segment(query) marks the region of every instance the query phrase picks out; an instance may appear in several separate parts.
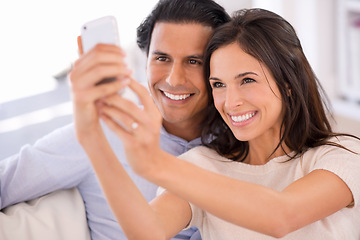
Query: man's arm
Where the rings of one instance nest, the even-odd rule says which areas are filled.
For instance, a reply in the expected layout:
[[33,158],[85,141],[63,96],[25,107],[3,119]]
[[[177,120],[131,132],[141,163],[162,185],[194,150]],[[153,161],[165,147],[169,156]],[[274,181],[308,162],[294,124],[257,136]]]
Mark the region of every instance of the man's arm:
[[32,199],[57,190],[77,186],[89,171],[91,167],[83,150],[76,140],[74,129],[73,125],[68,125],[55,131],[40,139],[33,145],[27,145],[21,148],[19,153],[0,161],[0,205],[1,209],[7,206],[20,202]]

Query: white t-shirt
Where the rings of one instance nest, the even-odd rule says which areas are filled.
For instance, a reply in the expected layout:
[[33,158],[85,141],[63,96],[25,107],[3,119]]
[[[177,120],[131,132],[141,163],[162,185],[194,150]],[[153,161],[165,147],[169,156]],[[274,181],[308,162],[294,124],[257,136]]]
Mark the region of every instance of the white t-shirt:
[[[220,156],[214,151],[205,147],[197,147],[181,155],[180,158],[184,159],[210,171],[222,174],[236,179],[261,185],[280,191],[296,180],[316,169],[324,169],[332,172],[341,178],[348,186],[353,193],[354,201],[354,205],[343,209],[328,217],[311,224],[287,235],[283,239],[290,239],[303,240],[307,239],[322,240],[329,240],[333,239],[340,240],[360,240],[360,156],[340,148],[326,145],[320,147],[314,148],[308,151],[302,156],[289,161],[287,156],[283,156],[272,159],[264,165],[251,165],[239,162],[232,161]],[[267,236],[235,225],[218,218],[191,204],[193,216],[189,226],[194,226],[199,227],[203,240],[241,240],[243,239],[250,240],[274,239],[273,237]],[[340,144],[360,154],[360,146],[359,142],[347,137],[340,137]]]

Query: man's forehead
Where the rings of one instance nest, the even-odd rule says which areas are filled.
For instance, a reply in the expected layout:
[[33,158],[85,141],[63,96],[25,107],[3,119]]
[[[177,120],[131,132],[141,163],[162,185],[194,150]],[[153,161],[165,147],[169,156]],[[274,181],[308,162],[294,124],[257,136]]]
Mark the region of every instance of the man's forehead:
[[204,49],[213,30],[212,28],[198,23],[177,23],[159,22],[155,24],[151,39],[149,53],[153,54],[156,52],[160,52],[168,54],[179,53],[186,55],[203,55]]

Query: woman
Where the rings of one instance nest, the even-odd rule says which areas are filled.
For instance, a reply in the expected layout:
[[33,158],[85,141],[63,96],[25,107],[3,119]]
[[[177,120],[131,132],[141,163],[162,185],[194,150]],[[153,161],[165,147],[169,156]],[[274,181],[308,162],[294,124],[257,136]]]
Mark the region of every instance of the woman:
[[[195,148],[181,156],[181,160],[160,150],[158,143],[161,118],[145,89],[132,80],[126,82],[139,96],[144,107],[138,107],[115,94],[102,98],[98,107],[103,120],[117,133],[124,143],[129,163],[136,173],[166,189],[155,200],[148,204],[128,177],[116,158],[100,130],[84,137],[80,131],[77,136],[90,158],[111,206],[120,224],[130,239],[169,239],[186,226],[198,226],[204,239],[270,239],[274,237],[288,239],[359,239],[360,189],[358,173],[360,169],[360,139],[354,136],[333,133],[326,115],[319,92],[319,84],[304,55],[299,41],[292,26],[279,16],[266,10],[252,9],[237,12],[232,21],[217,30],[209,43],[204,63],[211,99],[209,110],[209,120],[204,129],[204,142],[206,146]],[[152,236],[140,236],[145,232],[150,232]]]

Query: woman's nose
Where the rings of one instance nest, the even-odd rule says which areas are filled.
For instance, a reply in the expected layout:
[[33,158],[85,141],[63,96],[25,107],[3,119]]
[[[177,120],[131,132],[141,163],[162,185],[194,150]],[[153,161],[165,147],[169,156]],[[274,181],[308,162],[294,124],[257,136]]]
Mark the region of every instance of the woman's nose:
[[228,109],[234,109],[242,105],[243,105],[243,100],[241,96],[241,92],[234,86],[228,86],[226,91],[225,102],[225,107]]

